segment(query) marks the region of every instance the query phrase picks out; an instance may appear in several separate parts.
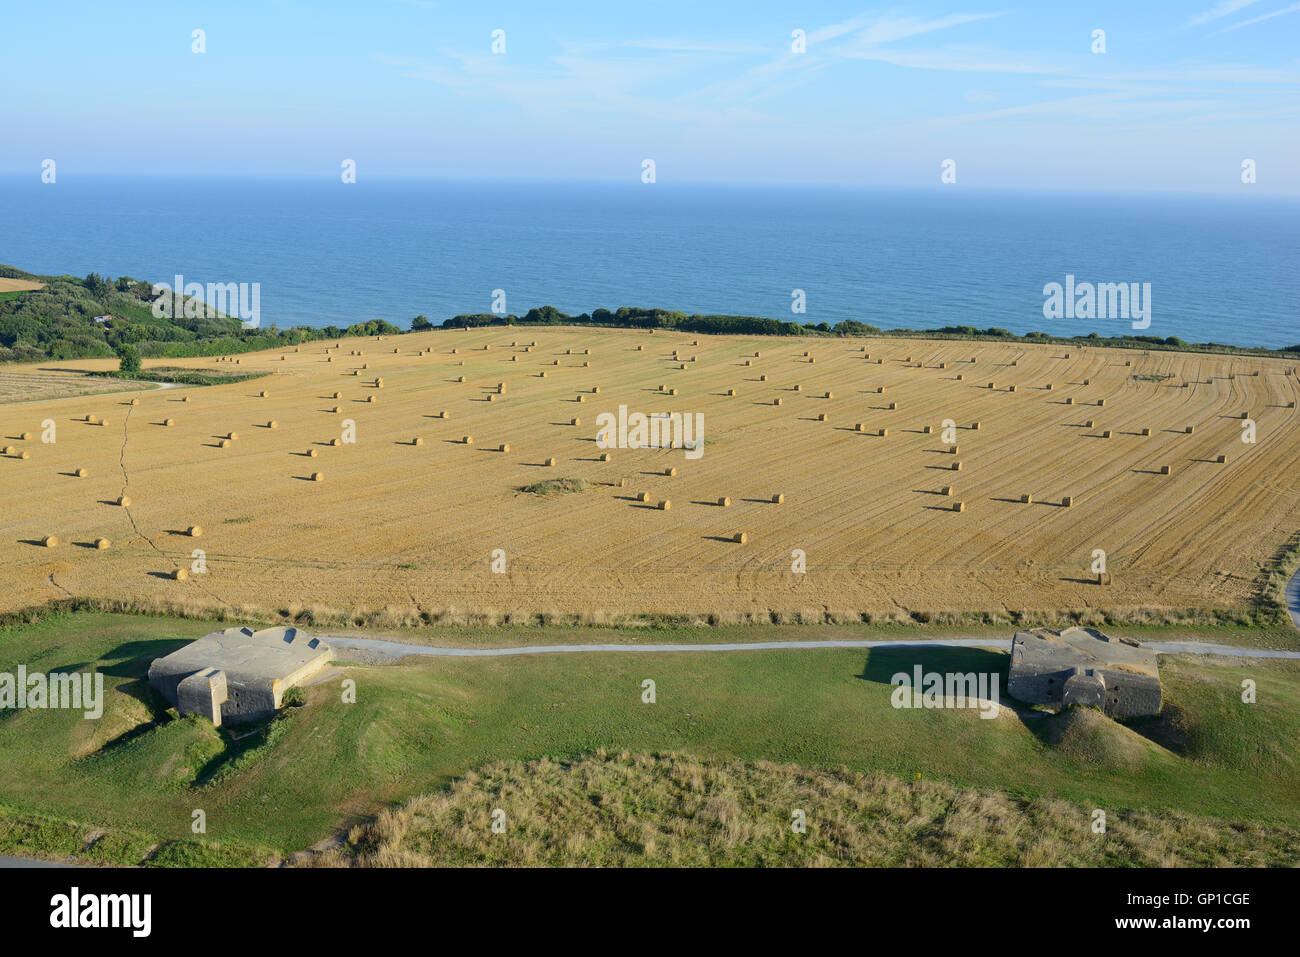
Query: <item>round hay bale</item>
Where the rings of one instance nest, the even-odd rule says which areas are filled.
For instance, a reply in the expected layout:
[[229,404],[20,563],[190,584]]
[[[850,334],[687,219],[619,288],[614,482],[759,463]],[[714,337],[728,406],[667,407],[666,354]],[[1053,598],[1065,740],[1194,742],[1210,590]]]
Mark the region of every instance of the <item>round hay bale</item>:
[[1093,428],[1095,425],[1095,420],[1091,419],[1085,420],[1085,428]]
[[959,445],[954,445],[949,447],[949,454],[955,455],[959,454]]
[[384,388],[384,383],[382,378],[376,378],[374,385],[375,385],[375,388],[380,389]]
[[1217,463],[1221,464],[1225,464],[1227,460],[1225,454],[1219,454],[1216,459]]
[[1066,405],[1074,405],[1075,401],[1074,397],[1068,397],[1064,400]]
[[958,462],[952,462],[951,469],[955,471],[962,471],[962,464],[959,460]]
[[1097,400],[1097,407],[1104,407],[1106,404],[1106,400],[1103,398]]
[[198,538],[202,536],[203,530],[201,526],[196,525],[192,526],[188,526],[186,534],[190,537]]
[[580,417],[573,417],[570,422],[571,426],[579,426],[583,423]]
[[464,375],[460,376],[456,379],[457,384],[458,383],[463,383],[467,380],[466,379]]
[[670,388],[668,391],[668,395],[672,396],[676,396],[678,394],[678,390],[675,388]]
[[121,507],[129,507],[131,504],[131,500],[128,496],[122,495],[117,500],[117,505]]
[[747,367],[751,367],[752,365],[752,361],[748,359],[744,361],[743,365]]
[[267,423],[267,429],[278,429],[278,422],[275,420],[269,420]]
[[1021,495],[1021,502],[1024,504],[1032,504],[1033,500],[1031,494],[1027,493]]
[[30,451],[24,450],[18,454],[18,458],[22,460],[30,459]]
[[411,443],[414,446],[423,446],[423,438],[418,436],[412,438]]
[[1013,393],[1017,391],[1017,386],[1013,384],[1007,388],[1009,392]]
[[785,499],[783,494],[778,493],[771,496],[771,502],[774,504],[784,504]]
[[1150,427],[1145,427],[1141,429],[1140,434],[1145,437],[1152,435]]
[[1062,507],[1072,507],[1073,503],[1073,496],[1064,496],[1061,501]]
[[671,504],[670,500],[660,500],[657,505],[658,510],[663,510],[665,511],[671,509]]
[[139,398],[133,398],[129,400],[129,405],[134,406],[139,406]]
[[238,433],[232,431],[226,435],[228,440],[233,441],[238,439],[239,437]]
[[75,476],[79,478],[83,478],[88,477],[88,471],[85,467],[80,467],[75,470]]
[[675,477],[677,473],[676,467],[665,467],[663,474],[668,477]]
[[782,405],[782,401],[781,397],[776,397],[773,401],[773,406],[778,406]]
[[501,443],[499,447],[499,451],[504,453],[510,451],[510,447],[508,443]]
[[726,395],[730,397],[734,397],[736,393],[734,388],[727,390]]
[[759,381],[764,382],[768,381],[767,380],[767,375],[765,374],[761,374],[759,378]]
[[583,363],[583,367],[586,368],[590,367],[590,362],[588,361],[584,361]]
[[940,494],[946,497],[951,497],[953,494],[953,487],[949,485],[941,488]]
[[328,444],[332,447],[337,447],[341,445],[341,438],[332,438]]
[[731,501],[729,497],[724,496],[719,498],[717,504],[721,507],[728,507],[731,505]]
[[94,543],[96,550],[108,550],[111,546],[111,541],[105,538],[97,538]]
[[959,374],[955,377],[957,381],[964,381],[964,374]]
[[822,422],[826,421],[826,413],[819,413],[817,416],[817,421]]
[[893,411],[898,409],[898,401],[891,401],[888,406],[889,410]]
[[495,402],[498,397],[498,393],[489,393],[486,397],[487,402]]
[[182,396],[180,400],[183,403],[188,403],[190,400],[190,396],[186,395],[187,396]]
[[648,503],[650,500],[650,493],[644,491],[639,493],[636,498],[637,501],[643,503]]
[[733,535],[732,541],[739,544],[745,544],[748,540],[746,532],[738,532]]
[[464,435],[462,439],[462,444],[469,445],[473,444],[473,439],[472,435]]
[[317,472],[312,472],[310,478],[312,482],[319,482],[323,481],[323,473]]
[[612,460],[611,452],[603,452],[598,459],[602,462],[608,462]]
[[585,395],[579,393],[576,397],[576,401],[581,403],[585,402]]
[[102,427],[106,427],[110,424],[110,420],[107,418],[103,418],[105,419],[100,420],[98,424]]
[[554,467],[557,465],[557,461],[555,457],[550,457],[545,460],[545,465],[548,467]]
[[824,395],[824,399],[833,399],[833,392],[827,391]]
[[449,413],[447,410],[443,410],[438,413],[438,417],[444,419],[449,418]]
[[173,419],[169,418],[163,420],[163,427],[171,427],[175,424]]
[[21,441],[29,441],[33,435],[30,432],[22,432],[19,437]]
[[959,501],[953,503],[953,510],[957,512],[965,512],[965,503]]
[[923,428],[923,434],[933,434],[933,425],[924,425]]
[[366,397],[366,402],[372,404],[377,402],[377,396],[371,395]]
[[971,423],[971,430],[978,431],[981,429],[981,424],[978,420]]
[[800,384],[796,384],[791,388],[796,392],[801,392],[802,388]]
[[865,432],[865,423],[856,423],[854,429],[857,432]]
[[879,428],[879,437],[888,437],[888,428]]
[[10,456],[16,454],[17,450],[14,446],[6,446],[3,450],[3,455]]
[[1171,474],[1171,466],[1167,465],[1162,465],[1160,468],[1160,475],[1167,475]]
[[306,450],[306,455],[309,457],[318,457],[318,450],[314,447]]
[[539,377],[544,378],[548,377],[548,373],[544,370],[538,373]]
[[268,392],[265,390],[263,390],[259,392],[259,397],[260,397],[264,398],[268,396]]
[[599,394],[600,392],[600,387],[598,386],[594,386],[591,390],[593,394]]
[[335,406],[331,407],[330,412],[334,414],[339,414],[341,410],[341,406]]
[[57,547],[59,541],[57,536],[49,535],[51,536],[45,536],[41,541],[41,543],[44,547],[51,548]]
[[173,580],[180,581],[184,581],[188,579],[189,575],[187,570],[183,568],[178,568],[173,571],[171,576]]

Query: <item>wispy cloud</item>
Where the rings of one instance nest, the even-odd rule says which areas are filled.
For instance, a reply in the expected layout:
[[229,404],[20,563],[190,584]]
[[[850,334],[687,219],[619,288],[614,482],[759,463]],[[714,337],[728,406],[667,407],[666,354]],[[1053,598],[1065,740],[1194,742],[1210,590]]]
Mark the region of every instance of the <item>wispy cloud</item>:
[[1243,21],[1232,25],[1218,32],[1223,33],[1229,32],[1272,19],[1276,17],[1296,12],[1300,12],[1300,3],[1294,3],[1289,6],[1267,14]]
[[1185,27],[1199,26],[1229,15],[1258,1],[1256,0],[1222,0],[1211,9],[1192,17],[1185,25]]

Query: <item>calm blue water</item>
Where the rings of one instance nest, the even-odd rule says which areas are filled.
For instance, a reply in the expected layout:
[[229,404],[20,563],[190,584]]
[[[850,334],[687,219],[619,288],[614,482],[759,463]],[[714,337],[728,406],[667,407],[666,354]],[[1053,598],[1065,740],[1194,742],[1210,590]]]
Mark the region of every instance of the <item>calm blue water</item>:
[[[1124,319],[1050,320],[1042,318],[1043,284],[1055,281],[1150,282],[1154,317],[1146,334],[1275,347],[1300,343],[1300,201],[1255,196],[1109,195],[970,192],[952,188],[906,191],[758,187],[405,181],[319,182],[260,180],[77,178],[61,171],[59,183],[45,186],[32,177],[0,179],[0,261],[37,273],[104,273],[165,282],[178,272],[193,282],[260,282],[262,325],[345,324],[378,316],[405,327],[418,312],[436,321],[461,312],[490,312],[492,289],[505,289],[510,313],[549,303],[571,314],[628,304],[830,323],[852,318],[889,328],[964,324],[1060,334],[1133,331]],[[806,291],[807,314],[791,314],[791,292]]]

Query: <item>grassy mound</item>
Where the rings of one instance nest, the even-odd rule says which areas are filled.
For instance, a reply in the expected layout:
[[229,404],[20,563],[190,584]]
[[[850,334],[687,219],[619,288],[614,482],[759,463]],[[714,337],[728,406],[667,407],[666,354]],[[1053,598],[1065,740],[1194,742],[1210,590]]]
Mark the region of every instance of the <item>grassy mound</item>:
[[[404,866],[1187,866],[1228,861],[1247,866],[1293,865],[1300,855],[1300,828],[1228,824],[1191,815],[1109,812],[1105,834],[1092,832],[1092,807],[1052,798],[1020,799],[1003,794],[873,773],[815,771],[793,765],[702,760],[685,754],[608,753],[601,751],[570,761],[499,762],[470,774],[444,792],[421,796],[352,831],[346,844],[308,860],[316,865]],[[505,832],[493,833],[493,814],[504,811]],[[1070,721],[1074,732],[1094,723],[1087,717]],[[793,827],[801,811],[806,827],[800,834]]]
[[1046,741],[1062,753],[1090,765],[1141,771],[1155,764],[1169,764],[1175,757],[1164,748],[1133,730],[1110,719],[1094,708],[1073,707],[1044,719],[1043,736]]

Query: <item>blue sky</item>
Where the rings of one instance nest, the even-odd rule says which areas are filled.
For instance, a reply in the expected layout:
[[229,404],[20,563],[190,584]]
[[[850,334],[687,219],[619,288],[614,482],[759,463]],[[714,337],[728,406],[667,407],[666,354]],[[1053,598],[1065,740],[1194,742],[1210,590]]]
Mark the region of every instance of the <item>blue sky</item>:
[[[1191,3],[1007,4],[972,1],[870,5],[860,2],[457,3],[429,0],[370,0],[366,2],[58,3],[8,4],[0,65],[0,171],[38,176],[42,159],[55,158],[61,181],[79,174],[258,174],[337,178],[344,157],[357,161],[358,178],[392,176],[636,179],[644,158],[656,160],[658,180],[925,185],[938,182],[943,160],[955,159],[959,185],[982,187],[1239,191],[1242,159],[1256,160],[1259,192],[1300,193],[1300,4],[1291,0],[1199,0]],[[191,52],[193,29],[206,31],[206,53]],[[505,30],[505,54],[492,53],[492,31]],[[804,30],[807,52],[792,53],[792,31]],[[1106,53],[1090,52],[1097,29],[1105,31]]]

